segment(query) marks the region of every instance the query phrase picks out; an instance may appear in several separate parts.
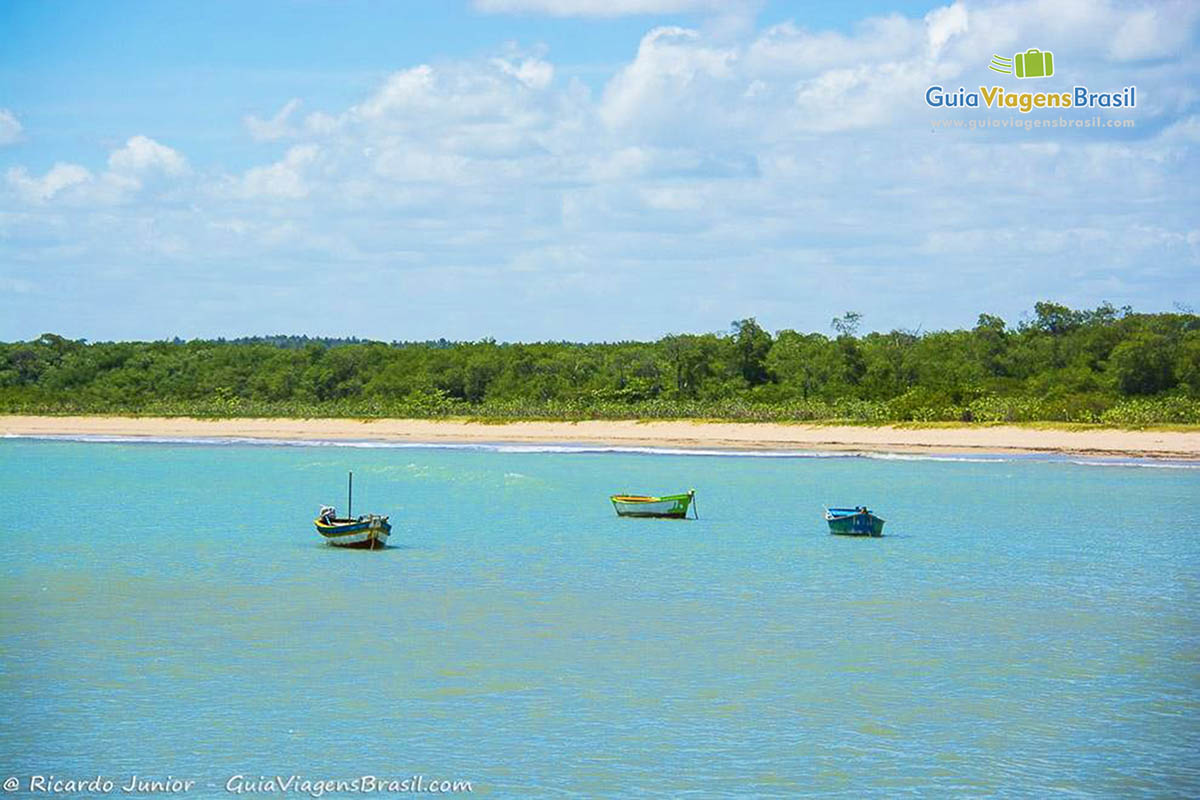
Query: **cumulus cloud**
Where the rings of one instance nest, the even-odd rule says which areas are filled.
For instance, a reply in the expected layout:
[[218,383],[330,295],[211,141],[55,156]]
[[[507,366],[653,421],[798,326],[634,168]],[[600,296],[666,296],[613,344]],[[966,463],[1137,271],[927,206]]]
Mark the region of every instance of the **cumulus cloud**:
[[139,176],[155,173],[159,173],[169,176],[179,176],[188,172],[187,160],[175,150],[143,135],[138,135],[130,138],[123,147],[112,152],[107,160],[111,172]]
[[178,178],[190,172],[185,158],[175,150],[143,135],[130,137],[124,145],[109,154],[107,171],[96,174],[81,165],[58,162],[41,177],[32,176],[24,167],[9,168],[6,177],[8,185],[20,197],[31,203],[44,203],[58,199],[68,199],[75,204],[105,206],[127,201],[150,182]]
[[0,109],[0,146],[12,144],[20,140],[22,131],[22,126],[12,112],[7,109]]
[[381,118],[390,113],[415,112],[425,110],[438,102],[438,93],[435,88],[435,71],[430,65],[420,65],[392,74],[381,88],[366,102],[355,109],[358,115],[364,118]]
[[313,143],[290,148],[283,159],[271,165],[250,169],[237,185],[237,193],[246,198],[287,199],[297,199],[306,197],[310,191],[305,176],[306,171],[318,158],[321,150]]
[[698,31],[677,27],[660,27],[651,31],[642,39],[634,61],[618,72],[606,87],[599,113],[609,127],[680,132],[680,126],[699,124],[717,118],[722,126],[730,123],[726,111],[738,107],[721,101],[737,91],[735,67],[740,55],[734,48],[713,46],[703,41]]

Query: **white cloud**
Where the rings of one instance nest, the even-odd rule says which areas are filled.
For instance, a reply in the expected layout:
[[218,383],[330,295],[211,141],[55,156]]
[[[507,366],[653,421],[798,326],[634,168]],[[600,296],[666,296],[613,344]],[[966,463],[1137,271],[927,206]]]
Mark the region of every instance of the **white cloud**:
[[516,78],[531,89],[544,89],[553,81],[554,70],[551,64],[543,60],[535,58],[528,58],[515,63],[502,59],[495,59],[493,63],[500,68],[503,72]]
[[339,121],[337,117],[326,113],[318,112],[314,112],[306,117],[304,123],[304,128],[306,133],[316,136],[328,136],[335,133],[339,125]]
[[1188,43],[1193,25],[1200,11],[1194,3],[1165,3],[1161,5],[1134,10],[1122,19],[1118,18],[1110,52],[1113,57],[1119,60],[1132,60],[1162,58],[1178,55]]
[[176,179],[189,173],[188,163],[178,152],[145,136],[139,135],[130,138],[124,146],[111,152],[108,158],[108,170],[97,175],[81,165],[58,162],[41,177],[32,177],[24,167],[9,168],[6,182],[25,202],[40,203],[65,199],[77,205],[108,206],[128,201],[149,183],[158,185],[169,179]]
[[270,119],[264,120],[252,115],[248,115],[242,119],[252,137],[257,141],[273,141],[296,135],[290,124],[290,117],[301,105],[301,101],[297,99],[291,99]]
[[0,109],[0,146],[12,144],[20,140],[22,132],[22,126],[13,113],[7,109]]
[[379,118],[391,113],[418,112],[428,108],[437,101],[435,89],[435,70],[429,65],[421,65],[392,74],[383,85],[367,102],[354,109],[362,118]]
[[915,21],[898,16],[869,19],[859,24],[853,36],[831,31],[810,32],[789,21],[768,28],[748,45],[746,59],[750,71],[766,78],[784,79],[798,75],[809,75],[818,69],[841,68],[866,62],[886,61],[910,56],[921,44],[923,35]]
[[119,174],[139,176],[155,173],[176,177],[187,173],[189,169],[185,158],[175,150],[143,135],[138,135],[130,138],[123,147],[111,153],[108,160],[110,171]]
[[92,173],[80,165],[59,162],[40,178],[33,177],[22,167],[9,168],[6,176],[9,185],[28,201],[38,203],[48,201],[65,190],[94,181]]
[[309,167],[315,163],[320,153],[320,148],[312,143],[290,148],[283,159],[271,165],[254,168],[248,171],[236,187],[236,194],[249,199],[298,199],[306,197],[310,190],[305,174]]
[[968,15],[966,9],[961,2],[956,2],[954,5],[933,10],[927,14],[925,19],[928,35],[928,53],[931,58],[936,58],[946,44],[955,36],[968,31]]
[[722,103],[722,96],[735,90],[735,66],[739,56],[734,48],[708,46],[697,31],[676,27],[660,27],[652,30],[643,37],[633,62],[618,72],[606,87],[599,114],[610,127],[643,130],[668,128],[678,132],[680,126],[699,124],[714,117],[723,117],[730,106]]

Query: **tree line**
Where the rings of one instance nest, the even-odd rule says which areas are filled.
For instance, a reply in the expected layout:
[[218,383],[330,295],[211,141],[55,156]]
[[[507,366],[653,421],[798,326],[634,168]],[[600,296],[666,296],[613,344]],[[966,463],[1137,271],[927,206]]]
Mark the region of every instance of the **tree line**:
[[119,413],[218,416],[466,416],[508,418],[713,418],[750,420],[947,421],[1061,421],[1127,425],[1200,423],[1200,317],[1189,311],[1147,314],[1108,305],[1085,311],[1041,301],[1030,316],[1013,327],[997,316],[981,313],[973,329],[928,332],[897,330],[859,334],[862,317],[851,311],[831,321],[829,333],[764,330],[754,318],[737,320],[723,333],[670,334],[656,341],[500,343],[490,339],[473,342],[383,342],[281,335],[230,340],[87,342],[47,333],[30,342],[0,343],[0,411],[11,413]]

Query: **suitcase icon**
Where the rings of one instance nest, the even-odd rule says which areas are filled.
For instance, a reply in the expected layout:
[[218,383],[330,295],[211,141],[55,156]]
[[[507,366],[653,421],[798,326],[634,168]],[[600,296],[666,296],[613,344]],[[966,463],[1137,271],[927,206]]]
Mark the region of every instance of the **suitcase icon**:
[[1054,74],[1053,56],[1050,51],[1041,51],[1033,47],[1024,53],[1017,53],[1014,57],[1016,78],[1027,78],[1050,77]]

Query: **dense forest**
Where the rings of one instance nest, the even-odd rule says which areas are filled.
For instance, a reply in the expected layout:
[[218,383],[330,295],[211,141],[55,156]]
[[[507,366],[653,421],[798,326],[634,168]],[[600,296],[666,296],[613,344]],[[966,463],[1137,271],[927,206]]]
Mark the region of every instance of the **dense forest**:
[[486,418],[716,418],[740,420],[951,421],[983,422],[1050,421],[1131,425],[1200,423],[1200,317],[1191,312],[1144,314],[1106,304],[1094,310],[1077,310],[1045,301],[1015,327],[985,313],[971,330],[870,332],[859,336],[861,315],[851,312],[832,320],[829,334],[764,330],[753,318],[735,321],[727,332],[667,335],[657,341],[604,343],[391,342],[282,336],[227,340],[88,343],[48,333],[30,342],[0,343],[0,413],[81,413],[183,414],[200,416],[391,417],[468,416]]

